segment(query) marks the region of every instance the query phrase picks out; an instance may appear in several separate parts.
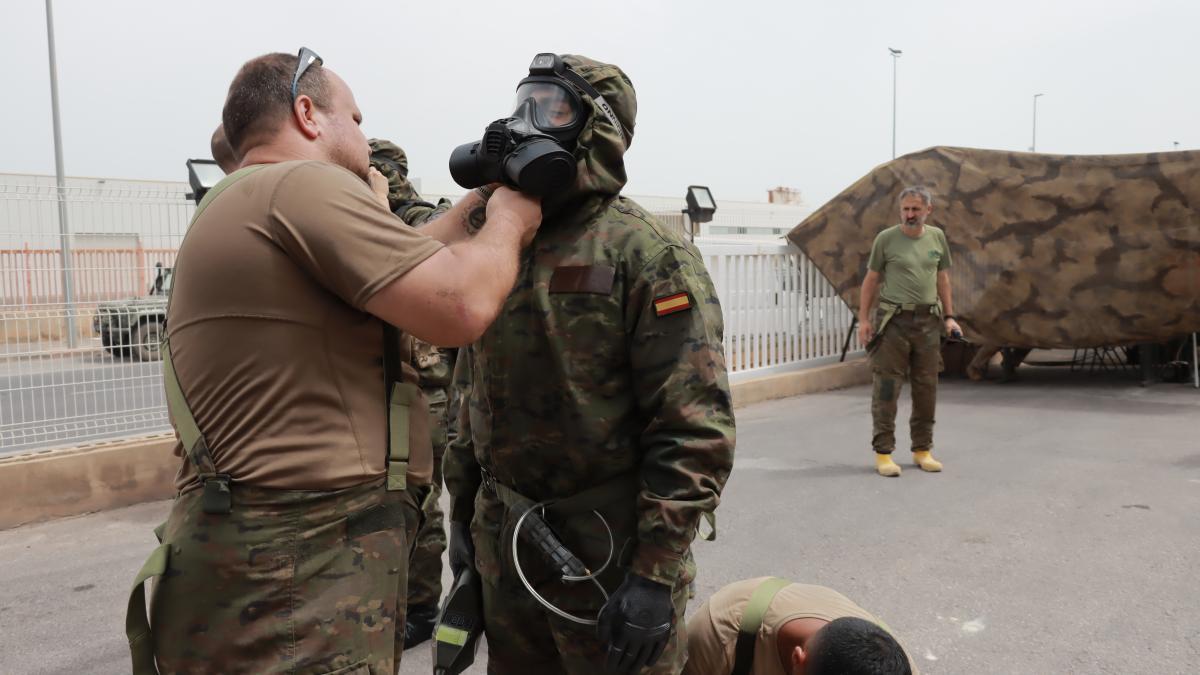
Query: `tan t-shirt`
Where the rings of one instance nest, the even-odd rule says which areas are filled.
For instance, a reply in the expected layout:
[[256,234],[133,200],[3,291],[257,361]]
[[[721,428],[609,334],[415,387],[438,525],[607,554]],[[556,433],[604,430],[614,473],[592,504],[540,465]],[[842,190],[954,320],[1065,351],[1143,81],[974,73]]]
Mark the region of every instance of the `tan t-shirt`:
[[[236,181],[211,201],[189,229],[177,257],[167,322],[172,358],[185,398],[210,448],[217,469],[243,484],[278,489],[337,489],[365,483],[385,475],[387,434],[382,322],[362,309],[371,296],[440,249],[442,244],[410,228],[377,202],[365,182],[341,166],[315,161],[294,161],[268,165]],[[184,459],[175,484],[180,490],[196,487],[196,473],[179,443],[174,451]],[[432,458],[420,465],[416,456],[408,471],[413,484],[428,483]]]
[[[700,607],[687,623],[688,658],[683,675],[728,675],[734,666],[737,639],[744,610],[756,588],[770,577],[762,577],[733,583],[719,590]],[[780,662],[776,638],[779,628],[792,620],[804,618],[817,618],[829,621],[844,617],[854,617],[873,622],[896,636],[884,623],[836,591],[822,586],[793,583],[780,590],[769,605],[758,634],[751,671],[753,675],[790,675]],[[918,673],[910,653],[909,660],[914,675]]]

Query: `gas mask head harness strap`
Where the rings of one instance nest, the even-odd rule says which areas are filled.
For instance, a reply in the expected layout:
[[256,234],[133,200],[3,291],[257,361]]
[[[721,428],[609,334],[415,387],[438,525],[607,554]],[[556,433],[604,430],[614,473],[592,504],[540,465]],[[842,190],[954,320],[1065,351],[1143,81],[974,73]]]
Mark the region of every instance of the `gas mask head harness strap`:
[[572,104],[575,114],[568,124],[562,125],[547,124],[544,114],[534,115],[531,121],[536,128],[557,138],[560,142],[574,139],[588,118],[579,96],[580,92],[592,100],[619,133],[623,144],[628,145],[629,135],[610,105],[604,98],[589,82],[563,61],[559,55],[552,53],[541,53],[535,56],[529,67],[529,75],[518,84],[518,99],[514,116],[529,100],[524,94],[529,91],[528,84],[541,83],[557,85],[563,89],[572,100]]

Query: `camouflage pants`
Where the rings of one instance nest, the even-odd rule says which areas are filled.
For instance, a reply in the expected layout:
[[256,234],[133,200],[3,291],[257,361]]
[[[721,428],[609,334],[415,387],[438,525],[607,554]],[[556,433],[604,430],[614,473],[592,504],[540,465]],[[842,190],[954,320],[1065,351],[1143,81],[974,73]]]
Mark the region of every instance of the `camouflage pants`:
[[[938,376],[942,368],[940,346],[943,329],[940,315],[926,312],[903,311],[893,316],[878,339],[870,355],[873,378],[872,412],[873,422],[873,448],[876,453],[891,453],[895,447],[895,421],[898,401],[906,378],[911,382],[912,410],[910,420],[912,450],[932,450]],[[877,310],[875,324],[877,329],[883,313]]]
[[381,481],[338,491],[283,491],[234,486],[231,514],[207,515],[201,508],[201,489],[179,496],[164,527],[163,540],[169,547],[167,570],[154,589],[150,611],[155,657],[160,673],[275,673],[395,675],[403,647],[407,544],[419,514],[409,491],[386,492]]
[[431,396],[430,411],[432,427],[434,458],[434,468],[432,488],[422,504],[423,520],[414,540],[409,565],[408,606],[436,608],[439,604],[442,591],[442,557],[447,547],[444,517],[439,501],[443,486],[442,463],[447,442],[447,425],[446,404],[435,400]]
[[[522,675],[533,673],[540,675],[601,675],[610,672],[605,669],[607,647],[596,637],[596,626],[587,626],[562,619],[545,609],[524,589],[494,586],[485,581],[483,585],[483,606],[488,655],[487,672],[491,675]],[[642,675],[677,675],[682,672],[687,657],[687,636],[684,619],[688,596],[687,585],[683,584],[675,590],[675,628],[668,645],[655,665],[640,671]],[[593,618],[598,614],[603,598],[592,584],[573,584],[572,592],[550,595],[549,601],[581,617]],[[544,586],[538,590],[546,595]]]
[[[475,518],[471,526],[477,566],[484,583],[483,611],[488,650],[488,673],[494,675],[523,674],[527,673],[585,675],[605,673],[607,646],[598,639],[595,626],[586,626],[560,618],[539,604],[522,584],[513,565],[511,548],[516,518],[486,487],[477,493]],[[523,544],[519,547],[522,570],[537,592],[558,608],[582,618],[595,619],[604,603],[604,597],[592,583],[561,583],[558,571],[530,547]],[[596,570],[610,554],[610,538],[594,514],[556,515],[548,510],[546,519],[568,548],[591,568]],[[611,529],[615,546],[612,563],[598,579],[611,594],[625,577],[625,567],[636,543],[637,523],[632,501],[624,504],[610,504],[599,509]],[[646,675],[674,675],[680,673],[686,661],[687,645],[684,619],[690,583],[695,576],[695,565],[689,552],[686,558],[685,571],[674,590],[675,626],[671,639],[656,665],[641,672]]]

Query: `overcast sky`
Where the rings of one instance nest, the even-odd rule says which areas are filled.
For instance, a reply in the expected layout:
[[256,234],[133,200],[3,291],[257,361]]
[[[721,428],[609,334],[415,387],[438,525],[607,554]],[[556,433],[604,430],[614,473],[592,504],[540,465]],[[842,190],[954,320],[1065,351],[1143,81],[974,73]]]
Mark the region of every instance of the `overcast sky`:
[[[402,1],[389,2],[56,0],[53,4],[66,172],[71,175],[168,180],[186,179],[185,158],[208,156],[208,136],[218,122],[228,84],[242,62],[261,53],[310,47],[351,84],[365,117],[365,132],[401,143],[426,191],[456,191],[445,164],[453,146],[479,138],[487,123],[510,112],[513,90],[536,52],[579,53],[622,66],[638,90],[639,118],[629,161],[629,194],[682,195],[687,184],[708,184],[716,198],[763,201],[776,184],[799,188],[810,205],[816,207],[891,156],[893,65],[888,46],[904,50],[898,64],[898,154],[940,144],[1025,151],[1031,143],[1032,97],[1038,92],[1037,150],[1081,154],[1157,151],[1200,146],[1200,81],[1197,77],[1200,2],[1145,0],[1121,3],[1074,0],[813,2],[699,1],[518,2]],[[44,0],[3,0],[0,45],[4,96],[0,132],[0,172],[54,173],[54,166]]]

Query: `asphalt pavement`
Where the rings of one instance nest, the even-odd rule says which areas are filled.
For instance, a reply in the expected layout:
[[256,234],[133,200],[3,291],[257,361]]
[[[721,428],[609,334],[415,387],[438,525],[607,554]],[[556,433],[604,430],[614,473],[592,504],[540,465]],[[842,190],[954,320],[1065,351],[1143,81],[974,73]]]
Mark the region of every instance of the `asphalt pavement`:
[[[869,388],[862,387],[759,404],[738,410],[738,457],[718,514],[718,539],[697,544],[699,601],[732,580],[771,574],[834,587],[888,622],[927,674],[1194,673],[1200,666],[1200,482],[1200,391],[1174,383],[1141,388],[1132,381],[1045,368],[1022,368],[1023,380],[1012,384],[945,382],[940,393],[936,454],[947,466],[942,474],[923,474],[901,450],[902,477],[887,480],[874,474],[869,444]],[[0,673],[128,673],[129,665],[123,630],[123,613],[131,580],[155,542],[150,530],[164,518],[170,504],[161,502],[0,532]],[[422,647],[407,655],[401,673],[430,673],[428,650]]]
[[127,357],[115,357],[97,346],[93,348],[62,352],[47,356],[0,358],[0,455],[166,431],[170,428],[166,413],[160,362],[141,362]]

